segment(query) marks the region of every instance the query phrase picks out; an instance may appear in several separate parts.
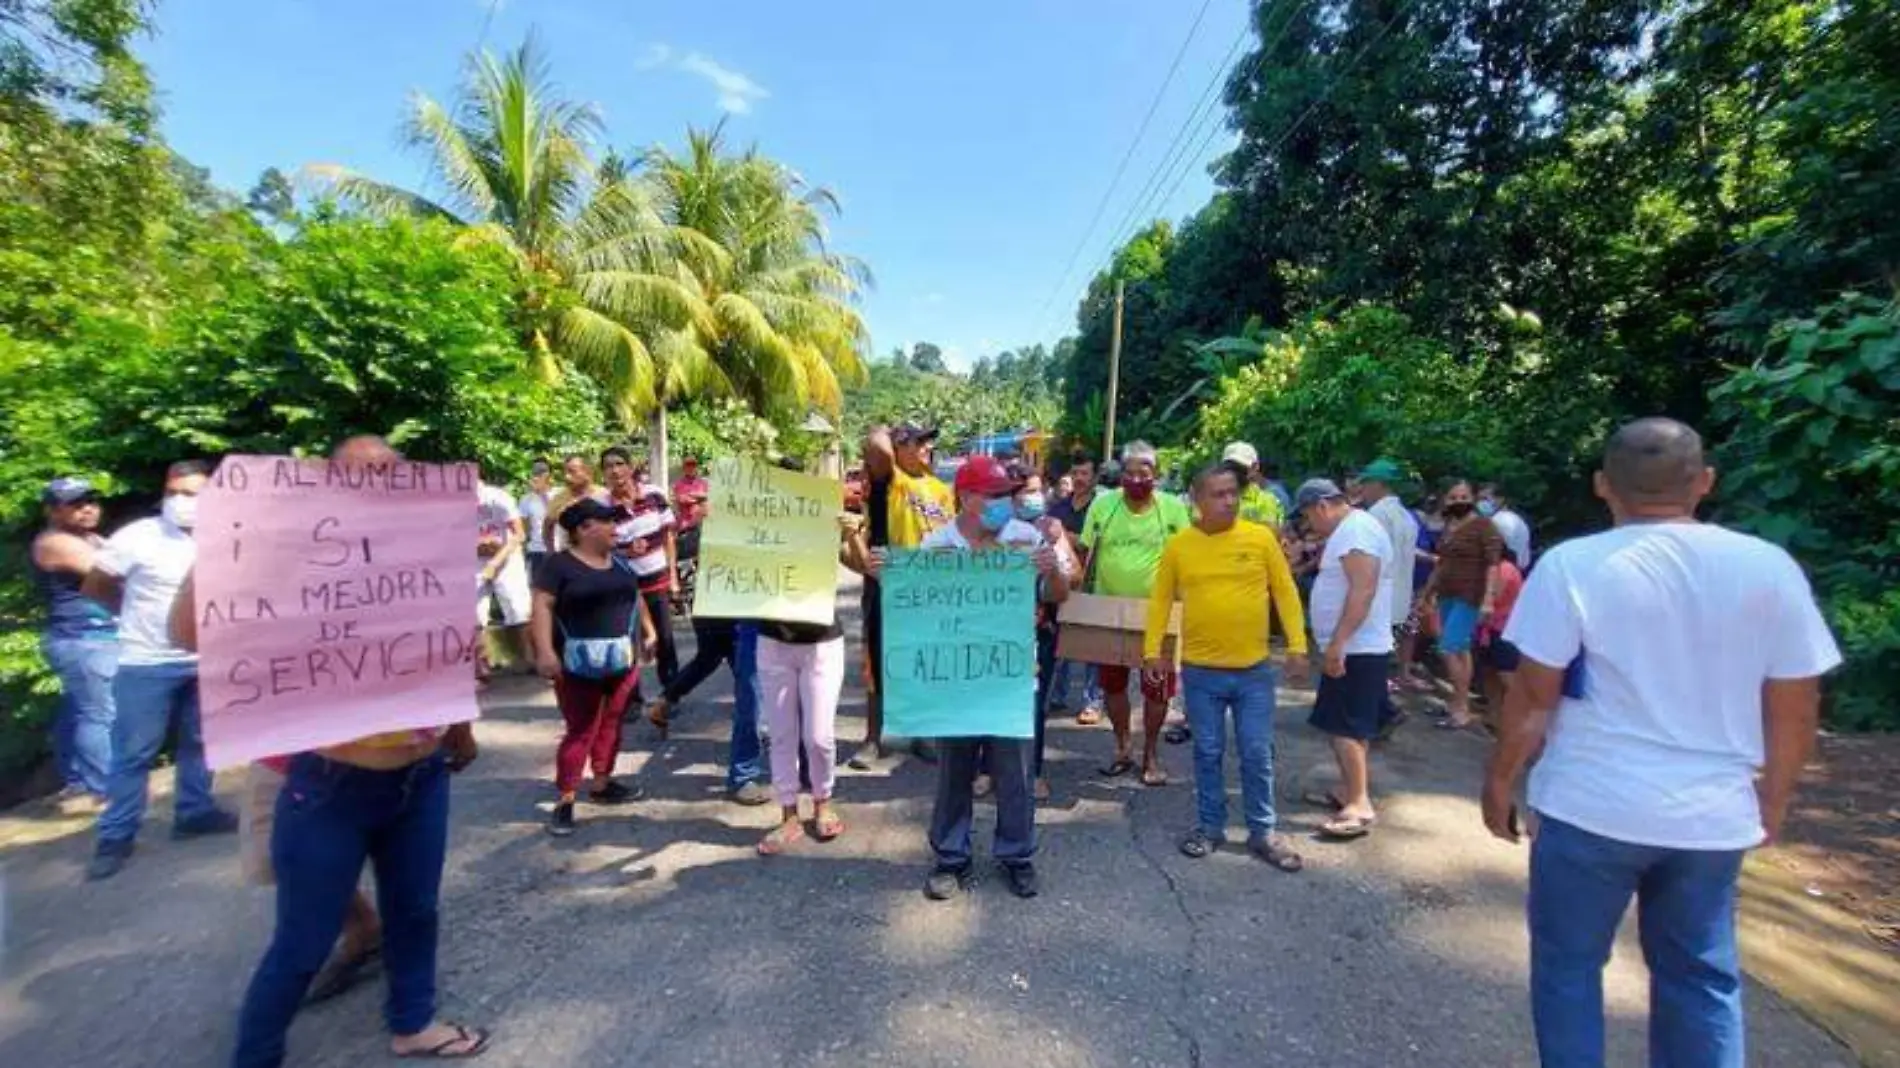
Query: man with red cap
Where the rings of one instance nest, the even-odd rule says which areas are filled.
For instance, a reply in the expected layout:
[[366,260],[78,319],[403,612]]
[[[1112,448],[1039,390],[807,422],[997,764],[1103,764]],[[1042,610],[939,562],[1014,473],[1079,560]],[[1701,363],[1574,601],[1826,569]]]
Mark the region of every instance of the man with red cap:
[[[1040,889],[1033,863],[1036,841],[1032,771],[1034,743],[1028,738],[971,737],[946,739],[939,742],[938,785],[928,837],[936,862],[924,890],[931,900],[947,900],[971,884],[974,781],[985,749],[997,807],[997,824],[991,852],[1007,874],[1010,891],[1021,898],[1035,897]],[[1031,553],[1041,578],[1037,601],[1061,602],[1068,595],[1068,580],[1039,531],[1015,517],[1017,483],[998,460],[986,455],[967,458],[955,477],[956,519],[924,536],[919,548],[962,552],[1010,549]],[[868,569],[875,575],[883,566],[880,552]]]

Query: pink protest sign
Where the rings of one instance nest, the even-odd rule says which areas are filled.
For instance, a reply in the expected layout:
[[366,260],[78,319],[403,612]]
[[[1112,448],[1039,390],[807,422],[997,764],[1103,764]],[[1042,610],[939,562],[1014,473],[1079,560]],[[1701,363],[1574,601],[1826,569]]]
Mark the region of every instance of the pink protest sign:
[[476,614],[477,470],[471,464],[433,465],[402,461],[347,467],[329,461],[235,455],[224,460],[200,497],[195,582],[202,718],[208,762],[215,768],[333,745],[385,732],[444,726],[477,718],[474,667],[480,635]]

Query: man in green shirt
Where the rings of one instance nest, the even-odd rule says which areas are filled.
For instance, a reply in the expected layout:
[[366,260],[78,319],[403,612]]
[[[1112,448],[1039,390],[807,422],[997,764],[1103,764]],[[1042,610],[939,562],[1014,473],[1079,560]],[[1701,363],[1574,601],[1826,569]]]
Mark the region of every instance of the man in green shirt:
[[[1099,494],[1090,507],[1080,540],[1087,554],[1085,573],[1089,578],[1089,592],[1105,596],[1148,599],[1167,539],[1190,525],[1189,509],[1179,498],[1155,493],[1157,455],[1152,445],[1136,440],[1123,448],[1121,485],[1115,492]],[[1158,743],[1174,681],[1172,669],[1142,672],[1141,687],[1144,705],[1144,745],[1141,770],[1142,782],[1153,787],[1168,783],[1158,757]],[[1131,669],[1127,666],[1102,665],[1098,675],[1116,742],[1116,759],[1102,771],[1111,777],[1133,771],[1130,686]]]
[[1222,462],[1235,466],[1244,473],[1240,503],[1239,518],[1265,526],[1277,532],[1286,522],[1286,504],[1267,487],[1257,452],[1249,443],[1233,442],[1226,447],[1222,455]]

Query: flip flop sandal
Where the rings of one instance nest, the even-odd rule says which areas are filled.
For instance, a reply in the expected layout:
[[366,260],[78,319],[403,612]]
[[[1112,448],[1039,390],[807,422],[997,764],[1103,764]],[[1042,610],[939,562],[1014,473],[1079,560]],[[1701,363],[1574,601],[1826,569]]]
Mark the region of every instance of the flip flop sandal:
[[805,838],[803,824],[795,822],[786,822],[781,824],[765,836],[758,845],[757,850],[761,856],[770,856],[781,854],[792,845]]
[[1080,726],[1094,726],[1102,723],[1103,715],[1098,709],[1085,709],[1075,715],[1075,722]]
[[1301,802],[1312,806],[1337,812],[1345,806],[1329,791],[1308,790],[1301,795]]
[[1166,772],[1158,768],[1145,769],[1141,772],[1140,781],[1144,786],[1154,788],[1164,787],[1168,785],[1170,780]]
[[[477,1056],[486,1050],[490,1034],[482,1029],[471,1030],[460,1025],[453,1025],[456,1035],[435,1046],[396,1054],[398,1059],[461,1059]],[[451,1052],[451,1048],[459,1045],[465,1047]]]
[[1126,758],[1118,758],[1107,766],[1099,769],[1103,776],[1111,778],[1119,777],[1135,770],[1136,764],[1134,760]]
[[1289,847],[1271,838],[1249,843],[1249,850],[1257,857],[1277,870],[1288,873],[1296,873],[1302,871],[1304,867],[1303,858]]
[[815,838],[821,842],[829,842],[839,837],[845,832],[846,828],[844,821],[833,812],[828,810],[815,819]]
[[1367,837],[1371,832],[1377,817],[1340,817],[1321,825],[1317,832],[1320,837],[1327,840],[1340,842],[1355,841]]

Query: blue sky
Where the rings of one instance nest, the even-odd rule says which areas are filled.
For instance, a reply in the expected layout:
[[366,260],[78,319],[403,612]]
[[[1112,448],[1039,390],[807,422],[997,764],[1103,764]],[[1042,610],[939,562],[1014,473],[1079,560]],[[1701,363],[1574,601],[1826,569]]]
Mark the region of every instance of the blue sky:
[[[424,181],[423,161],[396,140],[406,98],[417,90],[444,100],[456,82],[460,58],[484,36],[487,48],[505,50],[537,30],[565,94],[600,107],[614,147],[679,144],[686,128],[727,119],[730,139],[753,144],[841,195],[845,212],[832,228],[833,245],[868,262],[878,283],[863,303],[876,354],[923,339],[941,344],[956,365],[1027,342],[1050,342],[1073,327],[1073,308],[1090,275],[1125,232],[1116,232],[1246,25],[1246,0],[1212,0],[1118,187],[1066,280],[1061,277],[1201,6],[1201,0],[988,0],[949,4],[896,0],[502,0],[491,16],[488,0],[160,0],[156,36],[141,46],[160,90],[167,140],[226,187],[243,192],[264,168],[335,162],[408,185]],[[1211,188],[1202,163],[1231,144],[1231,136],[1210,126],[1183,143],[1204,149],[1158,183],[1151,216],[1181,217],[1205,202]]]

